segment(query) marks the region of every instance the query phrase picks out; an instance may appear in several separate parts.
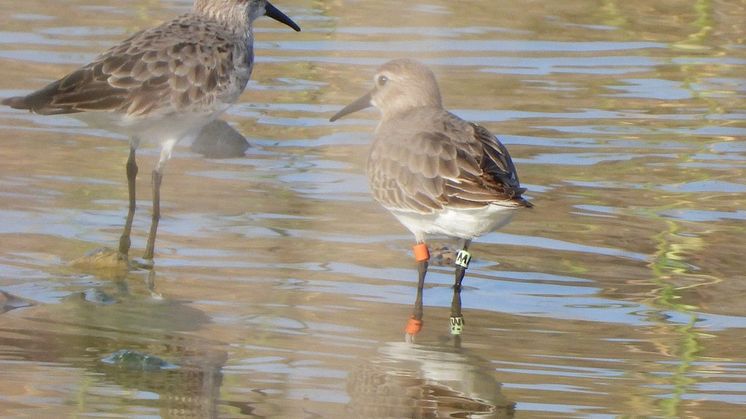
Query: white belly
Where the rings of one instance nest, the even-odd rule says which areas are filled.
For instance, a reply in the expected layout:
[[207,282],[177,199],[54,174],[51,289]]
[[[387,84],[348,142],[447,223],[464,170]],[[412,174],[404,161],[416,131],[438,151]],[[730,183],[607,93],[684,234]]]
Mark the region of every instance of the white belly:
[[472,209],[453,209],[447,208],[439,212],[428,214],[390,210],[397,219],[415,235],[418,241],[424,240],[426,234],[438,234],[469,240],[497,229],[509,223],[516,207],[509,207],[494,205],[488,205],[482,208]]
[[81,120],[92,127],[104,129],[140,139],[142,142],[156,144],[180,139],[196,132],[214,119],[230,105],[225,104],[205,112],[190,112],[174,113],[167,115],[152,115],[144,117],[131,117],[117,112],[88,112],[70,115]]
[[161,149],[160,159],[157,164],[157,169],[162,169],[165,163],[170,159],[173,149],[177,143],[183,140],[190,142],[197,136],[202,128],[213,120],[230,105],[220,103],[212,109],[205,110],[205,112],[184,112],[165,115],[153,115],[141,117],[132,117],[114,112],[87,112],[73,115],[93,127],[100,128],[126,135],[131,138],[131,145],[136,149],[140,143],[147,143],[159,145]]

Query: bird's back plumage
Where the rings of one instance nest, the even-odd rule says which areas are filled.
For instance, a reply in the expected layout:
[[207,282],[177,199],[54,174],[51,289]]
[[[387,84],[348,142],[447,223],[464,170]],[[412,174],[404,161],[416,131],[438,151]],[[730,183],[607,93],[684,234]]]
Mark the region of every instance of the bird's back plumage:
[[41,114],[63,114],[83,112],[113,112],[134,120],[146,117],[161,117],[177,113],[211,113],[220,110],[237,99],[249,79],[253,54],[245,35],[238,34],[221,24],[199,15],[187,14],[156,27],[139,32],[100,55],[90,63],[37,91],[26,96],[4,99],[3,104]]
[[467,122],[441,108],[435,107],[419,107],[381,122],[377,130],[368,161],[368,176],[375,198],[385,207],[392,210],[428,213],[440,211],[447,207],[470,209],[494,204],[508,207],[531,206],[521,195],[526,189],[521,188],[515,168],[507,149],[487,130],[479,125]]

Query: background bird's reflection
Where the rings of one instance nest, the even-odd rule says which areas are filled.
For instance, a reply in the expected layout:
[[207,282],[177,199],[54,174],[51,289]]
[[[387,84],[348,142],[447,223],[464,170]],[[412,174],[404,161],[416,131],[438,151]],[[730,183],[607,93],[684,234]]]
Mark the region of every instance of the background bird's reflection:
[[[210,321],[205,314],[184,302],[161,297],[155,290],[155,271],[115,277],[91,287],[71,292],[61,299],[61,305],[34,304],[5,293],[7,306],[14,309],[22,301],[27,309],[24,317],[12,329],[0,328],[0,344],[3,356],[37,364],[55,364],[85,371],[79,383],[65,383],[71,387],[77,387],[77,403],[88,406],[116,403],[120,399],[138,402],[144,410],[165,417],[217,417],[223,366],[227,358],[226,352],[213,343],[188,335]],[[37,391],[32,385],[24,390],[32,393]],[[36,375],[36,371],[28,370],[29,379]]]

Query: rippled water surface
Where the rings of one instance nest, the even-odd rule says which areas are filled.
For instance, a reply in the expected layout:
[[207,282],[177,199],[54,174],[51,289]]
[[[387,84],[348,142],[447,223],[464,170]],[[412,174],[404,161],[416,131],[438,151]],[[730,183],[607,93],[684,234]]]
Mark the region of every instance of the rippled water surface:
[[[460,417],[742,417],[746,411],[745,271],[746,171],[746,13],[740,1],[445,1],[274,0],[304,28],[298,34],[266,18],[257,23],[257,62],[250,87],[224,117],[253,144],[241,158],[208,159],[181,146],[168,166],[162,189],[163,212],[154,270],[117,274],[73,268],[69,263],[92,249],[117,244],[126,208],[126,139],[63,116],[44,117],[0,107],[0,417],[298,417],[451,416]],[[495,131],[510,149],[535,208],[521,213],[507,226],[476,241],[462,296],[466,325],[460,348],[447,333],[453,269],[433,266],[425,290],[425,326],[415,344],[404,344],[402,331],[415,296],[416,278],[409,233],[370,198],[364,174],[365,157],[377,114],[368,110],[330,125],[328,117],[367,90],[375,67],[396,57],[415,57],[434,68],[448,108]],[[189,1],[32,1],[0,3],[0,96],[7,97],[41,87],[133,32],[188,10]],[[133,255],[142,255],[149,221],[149,175],[158,150],[140,151],[139,204],[133,232]],[[434,245],[457,245],[443,238]]]

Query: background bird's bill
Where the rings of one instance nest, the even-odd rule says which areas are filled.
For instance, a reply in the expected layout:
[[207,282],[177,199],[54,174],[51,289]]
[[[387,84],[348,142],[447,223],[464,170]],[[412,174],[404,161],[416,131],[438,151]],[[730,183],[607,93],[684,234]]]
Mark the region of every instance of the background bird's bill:
[[285,24],[290,27],[296,31],[301,31],[301,28],[291,19],[281,11],[271,4],[272,3],[267,2],[265,8],[265,15],[277,21]]

